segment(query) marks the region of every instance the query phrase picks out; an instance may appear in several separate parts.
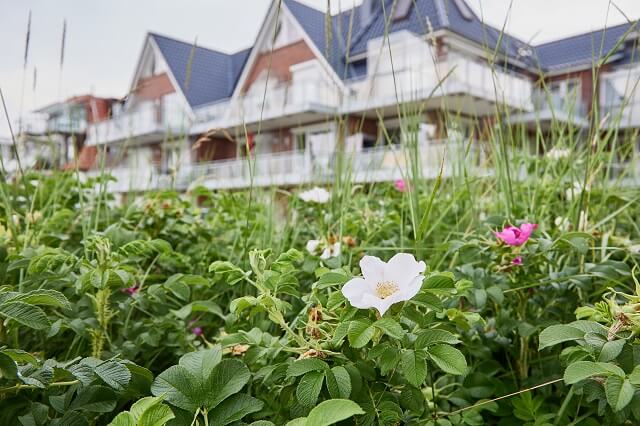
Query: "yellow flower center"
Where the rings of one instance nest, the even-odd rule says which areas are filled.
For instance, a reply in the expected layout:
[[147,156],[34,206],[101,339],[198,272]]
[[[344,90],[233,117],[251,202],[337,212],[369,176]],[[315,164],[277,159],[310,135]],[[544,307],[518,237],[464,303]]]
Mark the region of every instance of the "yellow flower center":
[[375,292],[377,297],[384,299],[392,295],[400,289],[395,283],[391,282],[380,282],[377,283]]

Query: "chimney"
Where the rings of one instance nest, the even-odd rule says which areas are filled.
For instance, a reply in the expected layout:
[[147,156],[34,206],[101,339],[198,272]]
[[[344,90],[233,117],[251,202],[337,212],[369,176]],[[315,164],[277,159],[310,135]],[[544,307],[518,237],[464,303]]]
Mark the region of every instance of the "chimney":
[[364,27],[368,25],[374,18],[380,5],[382,0],[363,0],[360,11],[361,26]]

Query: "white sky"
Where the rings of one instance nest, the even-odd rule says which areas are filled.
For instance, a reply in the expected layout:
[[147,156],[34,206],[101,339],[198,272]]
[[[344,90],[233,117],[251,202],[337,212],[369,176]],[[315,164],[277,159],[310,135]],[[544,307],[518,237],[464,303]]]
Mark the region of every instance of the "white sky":
[[[20,114],[20,103],[23,75],[26,75],[23,112],[75,95],[90,93],[103,96],[122,97],[130,83],[146,31],[154,31],[189,41],[198,40],[198,45],[225,51],[234,51],[251,45],[271,0],[108,0],[0,0],[0,87],[4,94],[12,121],[15,122]],[[623,15],[610,5],[610,0],[469,0],[470,5],[489,23],[500,28],[508,15],[507,32],[535,44],[625,21]],[[640,0],[615,0],[616,5],[631,19],[640,19]],[[22,71],[26,26],[29,9],[32,11],[31,43],[26,74]],[[64,69],[61,76],[59,65],[62,23],[67,18],[67,37]],[[345,8],[361,0],[330,0],[334,9]],[[0,108],[0,137],[9,136],[4,111]],[[328,0],[301,0],[306,3],[324,10]],[[33,67],[37,68],[37,88],[33,91]]]

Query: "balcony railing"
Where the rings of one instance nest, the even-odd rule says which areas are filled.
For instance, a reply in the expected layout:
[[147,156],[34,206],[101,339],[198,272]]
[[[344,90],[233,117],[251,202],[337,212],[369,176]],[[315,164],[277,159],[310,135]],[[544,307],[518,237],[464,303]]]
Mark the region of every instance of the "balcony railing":
[[[308,183],[324,183],[331,182],[337,173],[345,173],[358,183],[388,181],[404,177],[409,171],[411,159],[407,156],[406,151],[398,146],[383,146],[359,151],[338,156],[334,153],[312,154],[308,151],[290,151],[278,153],[259,154],[254,157],[225,160],[183,166],[171,174],[161,174],[155,169],[134,169],[118,168],[104,171],[118,180],[107,185],[108,190],[114,192],[142,191],[155,189],[174,188],[183,190],[194,185],[201,185],[213,189],[226,189],[275,186],[290,186]],[[466,153],[462,142],[442,141],[418,144],[418,162],[423,177],[433,178],[439,174],[441,164],[444,158],[444,175],[449,176],[462,165],[470,169],[478,170],[481,166],[476,150]],[[101,172],[93,171],[88,176],[99,176]]]
[[42,114],[34,113],[26,116],[20,124],[19,120],[15,128],[26,133],[40,135],[45,135],[51,133],[60,133],[75,134],[84,133],[86,130],[87,124],[85,120],[77,119],[67,116],[61,116],[53,118],[49,118],[47,114]]
[[397,69],[392,72],[376,73],[372,79],[363,82],[357,87],[355,95],[351,99],[352,109],[362,108],[363,104],[369,107],[392,105],[401,102],[422,101],[430,96],[438,97],[456,94],[469,95],[494,102],[503,103],[513,108],[531,110],[533,106],[531,101],[533,85],[531,81],[495,67],[460,56],[454,56],[449,59],[438,63],[426,63],[402,69]]
[[185,112],[180,106],[170,103],[159,106],[149,103],[140,105],[136,110],[123,113],[108,120],[90,125],[87,131],[87,145],[96,145],[113,142],[124,141],[145,136],[161,135],[168,131],[186,133],[188,129],[188,120]]

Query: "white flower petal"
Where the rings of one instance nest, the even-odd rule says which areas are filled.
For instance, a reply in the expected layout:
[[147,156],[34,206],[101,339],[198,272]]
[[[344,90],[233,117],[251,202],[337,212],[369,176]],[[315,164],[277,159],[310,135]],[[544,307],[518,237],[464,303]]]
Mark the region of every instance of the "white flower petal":
[[315,254],[320,244],[320,240],[309,240],[306,245],[306,250],[311,254]]
[[362,273],[365,279],[375,282],[379,282],[384,281],[385,264],[382,260],[377,257],[367,255],[362,258],[359,263]]
[[425,271],[426,265],[423,261],[417,262],[413,255],[405,253],[398,253],[391,258],[387,264],[384,273],[385,281],[392,281],[401,288],[403,288],[412,282],[415,277]]
[[330,258],[331,256],[331,252],[329,248],[325,248],[322,252],[320,256],[320,259],[325,260]]
[[365,295],[370,295],[370,289],[364,279],[360,278],[353,278],[346,283],[342,288],[342,293],[352,306],[361,309],[366,309],[372,307],[372,305],[365,303],[364,298]]
[[422,286],[424,279],[424,275],[418,275],[405,287],[400,289],[399,293],[401,294],[403,301],[409,300],[415,296],[420,290]]

